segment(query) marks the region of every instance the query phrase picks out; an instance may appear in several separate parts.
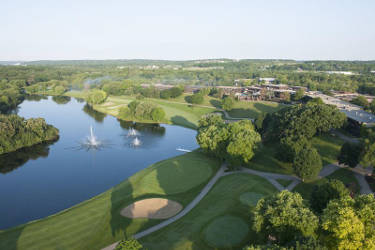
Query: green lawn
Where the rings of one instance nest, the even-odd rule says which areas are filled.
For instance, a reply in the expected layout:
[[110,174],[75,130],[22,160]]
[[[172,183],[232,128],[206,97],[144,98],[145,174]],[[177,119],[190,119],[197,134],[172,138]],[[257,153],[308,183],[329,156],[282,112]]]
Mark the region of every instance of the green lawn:
[[[345,184],[350,186],[350,189],[356,193],[359,192],[359,185],[355,177],[353,172],[347,169],[339,169],[327,177],[326,178],[327,179],[336,179],[341,181]],[[318,185],[322,183],[325,178],[323,178],[312,182],[301,183],[296,186],[293,191],[295,191],[301,194],[304,199],[309,199],[313,190],[315,185]]]
[[[195,106],[185,103],[173,103],[169,100],[147,98],[142,101],[148,101],[155,104],[164,109],[166,116],[166,123],[170,123],[190,128],[196,129],[198,124],[198,120],[204,115],[215,111],[215,108],[211,108]],[[121,107],[125,106],[135,99],[134,97],[124,96],[110,96],[105,103],[99,105],[95,105],[94,108],[98,111],[106,113],[114,116],[118,116],[118,112]],[[139,121],[142,122],[148,122],[146,121]]]
[[312,142],[313,146],[317,149],[322,158],[323,166],[337,162],[337,159],[340,153],[341,147],[344,143],[344,141],[338,137],[328,134],[323,134],[325,135],[318,136],[313,138]]
[[200,152],[192,152],[157,163],[137,173],[113,188],[93,198],[52,216],[7,230],[0,232],[0,249],[33,249],[37,250],[50,249],[99,249],[123,238],[124,234],[130,236],[151,226],[160,223],[161,220],[131,219],[120,216],[121,209],[138,200],[153,197],[162,197],[174,200],[185,206],[196,196],[220,167],[220,162],[207,157]]
[[277,179],[275,180],[279,183],[284,187],[288,187],[293,181],[291,180],[281,179]]
[[257,170],[267,172],[271,172],[285,174],[293,174],[292,164],[290,163],[283,162],[279,160],[276,158],[277,150],[279,146],[276,142],[275,144],[267,144],[260,147],[251,161],[246,165],[244,166],[246,167]]
[[[287,174],[293,174],[292,164],[288,163],[278,160],[276,156],[279,144],[275,143],[268,143],[268,144],[261,146],[253,158],[245,167],[261,171],[278,173]],[[326,134],[312,138],[312,143],[317,149],[322,158],[323,166],[329,164],[337,162],[337,158],[340,152],[341,147],[344,142],[340,138],[327,134]]]
[[[172,249],[176,250],[183,249],[197,249],[202,250],[209,249],[213,249],[213,245],[225,244],[221,236],[228,237],[225,241],[234,243],[234,247],[239,249],[250,242],[254,239],[254,234],[251,230],[251,206],[245,204],[240,201],[240,196],[245,193],[252,192],[266,196],[272,194],[277,191],[269,182],[260,177],[246,174],[235,174],[223,177],[215,184],[213,188],[192,211],[179,220],[156,232],[139,240],[146,249],[160,249],[167,250]],[[244,234],[241,238],[229,232],[234,228],[240,234]],[[212,237],[212,233],[217,232],[221,230],[220,237]],[[249,232],[247,234],[242,222],[247,224]],[[224,216],[225,220],[228,224],[224,226],[221,220]],[[225,230],[227,226],[231,230]]]
[[241,101],[236,101],[233,108],[228,112],[231,117],[236,118],[257,118],[259,114],[264,113],[270,113],[275,112],[287,106],[285,105],[280,103],[259,101],[255,102]]

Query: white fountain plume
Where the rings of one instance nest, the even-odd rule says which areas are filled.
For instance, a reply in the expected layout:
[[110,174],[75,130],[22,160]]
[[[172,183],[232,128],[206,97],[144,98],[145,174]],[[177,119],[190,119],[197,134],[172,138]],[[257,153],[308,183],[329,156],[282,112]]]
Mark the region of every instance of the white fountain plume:
[[130,128],[130,130],[128,132],[128,137],[131,137],[139,135],[139,132],[136,130],[132,128]]
[[141,145],[141,141],[137,138],[139,137],[135,137],[135,138],[132,142],[132,146],[137,147]]
[[97,146],[99,143],[99,142],[93,132],[93,128],[94,127],[90,126],[90,136],[88,136],[88,140],[89,144],[93,146]]

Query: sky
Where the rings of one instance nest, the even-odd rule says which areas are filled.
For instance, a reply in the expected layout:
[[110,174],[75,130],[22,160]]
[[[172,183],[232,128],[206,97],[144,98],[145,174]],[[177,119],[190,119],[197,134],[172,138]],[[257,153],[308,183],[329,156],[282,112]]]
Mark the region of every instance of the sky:
[[226,58],[241,59],[245,58],[313,60],[375,60],[375,0],[199,0],[58,0],[0,0],[0,60],[47,60],[80,59],[159,59],[180,60],[214,58]]

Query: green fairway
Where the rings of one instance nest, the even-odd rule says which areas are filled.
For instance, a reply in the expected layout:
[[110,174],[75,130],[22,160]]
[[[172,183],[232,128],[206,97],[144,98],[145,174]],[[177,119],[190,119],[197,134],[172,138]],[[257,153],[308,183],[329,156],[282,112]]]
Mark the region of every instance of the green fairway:
[[[52,216],[7,230],[0,232],[0,249],[10,250],[15,249],[33,249],[37,250],[50,249],[99,249],[121,239],[126,235],[130,236],[151,226],[160,223],[161,220],[139,219],[130,219],[120,215],[121,209],[134,202],[145,198],[160,197],[176,201],[185,206],[197,195],[220,166],[220,162],[207,157],[199,152],[192,152],[157,163],[137,173],[113,188],[93,198]],[[169,194],[170,190],[174,194]]]
[[[223,177],[215,184],[213,188],[192,211],[179,220],[152,234],[140,239],[140,241],[145,248],[150,250],[157,249],[169,250],[170,249],[197,249],[201,250],[213,248],[206,242],[205,237],[207,227],[213,222],[223,217],[234,216],[239,218],[246,222],[249,229],[249,233],[243,237],[242,241],[237,246],[239,249],[253,240],[254,234],[251,230],[250,226],[251,222],[250,206],[243,204],[240,200],[240,196],[245,193],[252,192],[265,196],[272,194],[277,191],[268,181],[260,177],[247,174],[233,174],[228,176]],[[233,243],[238,240],[237,236],[232,236],[226,240]],[[228,227],[233,227],[232,221]],[[219,238],[216,243],[221,243]],[[242,225],[241,233],[244,232]]]
[[277,179],[275,180],[279,183],[284,187],[288,187],[293,181],[291,180],[281,179]]
[[246,167],[257,170],[267,172],[271,172],[285,174],[293,174],[292,164],[290,163],[283,162],[279,160],[276,158],[277,150],[279,145],[276,143],[272,144],[270,144],[264,145],[260,147],[251,161],[247,164],[244,166]]
[[[175,103],[170,100],[168,100],[147,98],[142,101],[148,101],[155,104],[160,107],[163,108],[166,114],[166,123],[169,123],[179,125],[186,127],[196,129],[198,124],[198,120],[204,115],[213,112],[217,109],[213,107],[206,107],[194,106],[187,103]],[[126,106],[135,99],[134,97],[124,96],[110,96],[105,103],[99,105],[95,105],[94,108],[98,111],[109,114],[114,116],[118,116],[118,112],[121,107]],[[148,122],[146,121],[139,121],[142,122]]]
[[[328,179],[336,179],[342,181],[342,182],[350,187],[350,189],[356,193],[359,191],[359,185],[355,177],[353,172],[347,169],[339,169],[325,178]],[[313,191],[315,185],[318,185],[322,183],[324,178],[311,182],[301,183],[296,186],[293,191],[300,193],[304,199],[310,199],[311,194]]]
[[313,146],[317,149],[322,158],[323,166],[337,162],[337,159],[340,153],[341,147],[344,143],[345,142],[341,139],[335,136],[328,134],[322,134],[324,135],[313,137],[312,142]]
[[280,103],[270,102],[254,101],[256,102],[240,101],[236,101],[235,103],[234,101],[234,106],[232,110],[228,111],[229,115],[234,118],[253,118],[253,119],[257,118],[259,114],[264,113],[270,113],[275,112],[287,106],[285,105]]
[[207,227],[204,231],[204,237],[206,242],[209,246],[221,248],[226,247],[226,248],[238,246],[244,239],[247,235],[249,231],[249,227],[247,223],[242,219],[235,216],[228,215],[226,216],[220,217],[212,221]]
[[241,203],[248,206],[251,206],[255,207],[257,203],[260,199],[264,197],[264,195],[257,193],[251,192],[247,192],[240,195],[240,199]]

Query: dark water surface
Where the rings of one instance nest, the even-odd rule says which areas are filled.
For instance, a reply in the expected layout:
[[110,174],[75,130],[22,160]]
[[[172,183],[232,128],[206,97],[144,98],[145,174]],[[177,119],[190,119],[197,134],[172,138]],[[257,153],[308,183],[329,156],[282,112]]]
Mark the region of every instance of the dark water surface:
[[[134,124],[130,122],[120,122],[116,118],[94,111],[83,102],[75,99],[50,97],[42,100],[37,98],[26,100],[19,107],[18,114],[26,118],[41,117],[60,130],[60,138],[57,142],[39,145],[21,150],[14,153],[2,155],[0,159],[0,229],[11,227],[50,215],[77,204],[107,190],[142,169],[155,162],[181,154],[176,148],[181,147],[188,149],[198,148],[195,139],[196,131],[177,126],[167,125],[160,125]],[[91,125],[97,138],[106,142],[108,146],[96,151],[80,149],[80,143],[90,134],[89,129]],[[126,135],[131,127],[137,129],[140,133],[141,146],[136,148],[129,145],[133,139]]]

